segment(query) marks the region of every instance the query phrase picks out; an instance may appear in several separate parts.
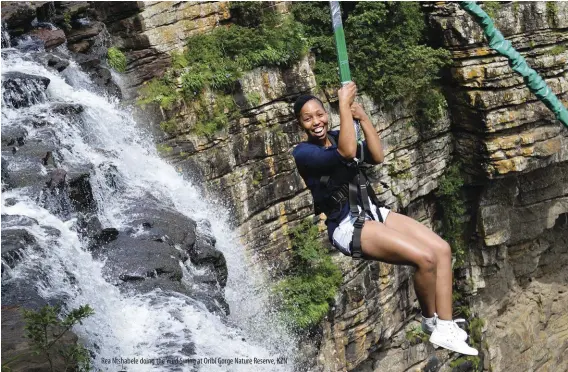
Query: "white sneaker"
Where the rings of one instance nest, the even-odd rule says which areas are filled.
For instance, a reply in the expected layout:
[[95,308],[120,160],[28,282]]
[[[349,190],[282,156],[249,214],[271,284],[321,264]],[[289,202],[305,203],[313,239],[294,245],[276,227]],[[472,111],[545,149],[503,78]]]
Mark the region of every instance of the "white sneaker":
[[[435,328],[437,319],[438,319],[438,315],[434,312],[434,317],[429,318],[422,316],[422,320],[421,324],[423,332],[429,335],[431,335]],[[461,322],[465,322],[465,319],[455,319],[453,322],[456,330],[459,335],[459,338],[466,342],[468,336],[467,332],[458,326],[457,323]]]
[[466,341],[468,338],[468,334],[465,330],[460,327],[459,327],[457,323],[465,323],[466,321],[465,319],[459,318],[453,320],[454,326],[463,341]]
[[446,321],[437,319],[435,328],[430,337],[430,342],[436,345],[462,354],[475,356],[478,355],[478,351],[470,346],[462,339],[463,335],[455,328],[459,328],[454,321]]

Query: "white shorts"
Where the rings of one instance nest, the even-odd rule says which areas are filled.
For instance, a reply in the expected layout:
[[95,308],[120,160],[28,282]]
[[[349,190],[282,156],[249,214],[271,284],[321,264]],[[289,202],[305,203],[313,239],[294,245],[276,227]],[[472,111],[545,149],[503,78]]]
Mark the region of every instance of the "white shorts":
[[[354,223],[357,218],[350,215],[352,214],[348,214],[340,223],[338,227],[334,231],[332,238],[333,242],[333,246],[335,247],[345,255],[351,256],[350,247],[350,242],[351,244],[354,228]],[[390,211],[389,209],[383,207],[379,207],[379,211],[381,215],[383,222],[385,222]],[[377,213],[377,207],[369,200],[371,207],[371,211],[375,220],[379,221]],[[366,220],[371,220],[371,219],[367,212]],[[361,211],[361,207],[359,205],[359,211]]]

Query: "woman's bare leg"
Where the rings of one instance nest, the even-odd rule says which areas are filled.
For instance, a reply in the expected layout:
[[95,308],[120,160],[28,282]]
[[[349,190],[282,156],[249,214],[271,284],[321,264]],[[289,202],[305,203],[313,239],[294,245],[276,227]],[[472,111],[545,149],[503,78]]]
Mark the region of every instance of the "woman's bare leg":
[[386,226],[418,241],[421,246],[429,247],[436,255],[437,260],[436,297],[436,311],[441,320],[452,320],[452,283],[453,285],[451,262],[451,249],[449,244],[427,227],[411,218],[391,211],[388,216],[385,222]]
[[417,268],[414,278],[414,285],[416,293],[424,315],[431,318],[436,310],[436,269],[437,265],[435,253],[429,247],[422,245],[415,239],[390,228],[379,222],[375,221],[366,221],[362,230],[361,239],[361,246],[364,258],[377,260],[393,264],[411,265]]

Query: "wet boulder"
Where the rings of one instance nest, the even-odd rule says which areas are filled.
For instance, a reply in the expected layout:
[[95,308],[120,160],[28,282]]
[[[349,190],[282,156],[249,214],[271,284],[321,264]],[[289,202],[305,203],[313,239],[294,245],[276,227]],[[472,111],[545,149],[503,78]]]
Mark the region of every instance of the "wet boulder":
[[1,141],[2,147],[11,146],[23,146],[25,142],[28,132],[24,127],[18,126],[9,126],[3,125],[1,128]]
[[47,67],[51,67],[59,72],[61,72],[66,69],[69,65],[69,61],[52,54],[46,55],[45,62],[47,66]]
[[[6,279],[2,278],[1,295],[2,307],[7,306],[20,306],[32,309],[39,309],[44,306],[48,305],[48,301],[41,297],[37,289],[34,285],[30,285],[31,281],[35,283],[35,278],[14,278]],[[2,349],[4,349],[4,344],[2,344]],[[3,314],[1,318],[5,318]]]
[[69,116],[78,115],[84,111],[84,107],[83,106],[79,104],[69,103],[62,103],[59,102],[51,104],[51,111],[54,113],[62,115]]
[[50,82],[48,78],[41,76],[26,74],[18,72],[7,72],[2,75],[3,101],[7,107],[16,108],[28,107],[35,104],[45,102],[46,98],[46,94],[45,92]]
[[44,43],[45,49],[51,49],[60,45],[66,42],[66,38],[65,34],[62,30],[39,29],[31,31],[27,34],[40,40]]
[[69,196],[75,210],[83,212],[94,212],[96,209],[96,203],[90,181],[91,173],[84,173],[79,175],[74,178],[69,180]]
[[37,248],[38,246],[35,237],[23,228],[13,228],[7,229],[3,225],[1,241],[1,248],[2,266],[1,268],[2,274],[9,268],[13,269],[22,258],[24,249],[28,248]]
[[2,4],[2,12],[1,19],[11,36],[15,36],[20,35],[32,28],[32,22],[36,16],[36,9],[30,2],[14,1],[4,1]]
[[199,235],[198,235],[196,243],[188,252],[192,264],[199,268],[207,268],[212,273],[214,273],[215,282],[222,288],[226,286],[228,274],[226,260],[222,252],[218,250],[205,239]]
[[195,244],[196,237],[195,233],[196,229],[196,222],[184,215],[174,209],[164,205],[164,202],[149,194],[137,200],[133,200],[126,213],[133,218],[128,224],[134,231],[139,231],[140,234],[154,240],[163,240],[171,242],[171,244],[178,244],[184,251]]
[[121,231],[117,236],[111,236],[107,243],[94,248],[93,255],[97,258],[105,258],[105,265],[103,269],[104,276],[112,283],[120,286],[126,282],[129,288],[135,289],[139,287],[143,288],[160,288],[164,290],[174,290],[187,292],[179,283],[183,275],[179,261],[184,258],[180,251],[166,243],[133,236]]

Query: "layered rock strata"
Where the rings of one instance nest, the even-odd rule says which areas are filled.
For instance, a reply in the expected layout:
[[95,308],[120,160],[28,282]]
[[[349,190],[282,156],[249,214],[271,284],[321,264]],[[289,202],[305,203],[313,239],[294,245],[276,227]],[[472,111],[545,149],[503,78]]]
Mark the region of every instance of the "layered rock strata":
[[[473,236],[470,279],[475,311],[485,322],[485,368],[495,370],[566,370],[568,361],[563,354],[568,338],[566,318],[560,309],[566,306],[567,277],[561,268],[568,262],[566,219],[568,208],[568,190],[566,186],[568,165],[568,132],[525,86],[521,78],[512,71],[504,57],[500,57],[485,44],[481,30],[456,4],[433,7],[429,19],[432,32],[452,53],[454,61],[448,95],[457,154],[470,174],[470,182],[478,199],[473,203],[475,232]],[[568,107],[568,4],[560,2],[507,2],[481,5],[490,12],[502,33],[539,73],[564,104]]]

